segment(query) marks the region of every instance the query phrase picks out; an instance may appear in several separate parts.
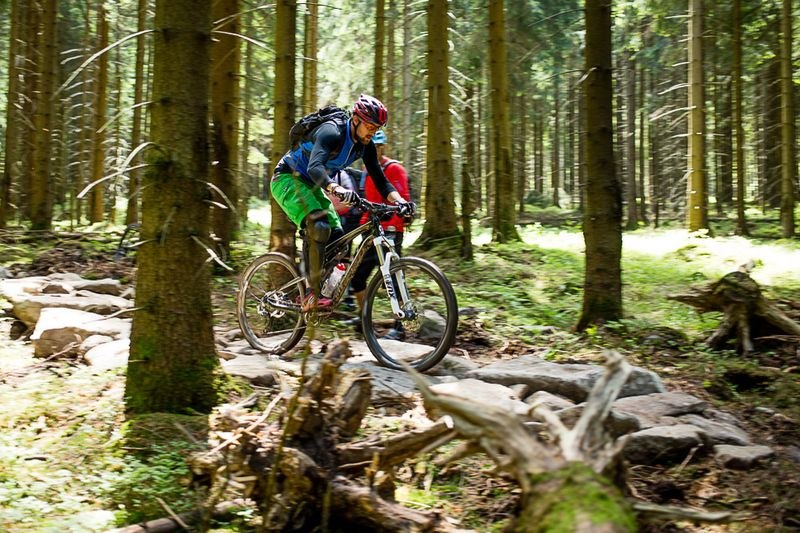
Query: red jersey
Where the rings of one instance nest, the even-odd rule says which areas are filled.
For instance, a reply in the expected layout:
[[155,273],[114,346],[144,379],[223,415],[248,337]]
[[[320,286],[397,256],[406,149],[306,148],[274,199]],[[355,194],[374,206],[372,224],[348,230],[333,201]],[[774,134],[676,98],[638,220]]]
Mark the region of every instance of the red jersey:
[[[410,197],[407,173],[405,169],[400,163],[385,156],[380,156],[380,163],[385,176],[388,180],[405,200],[410,201]],[[378,191],[371,177],[368,174],[366,177],[364,195],[367,200],[376,203],[386,203],[383,197]],[[390,220],[380,222],[385,231],[388,227],[393,226],[396,232],[404,232],[404,223],[402,218],[394,214]],[[361,223],[364,224],[367,220],[366,213],[362,218]]]

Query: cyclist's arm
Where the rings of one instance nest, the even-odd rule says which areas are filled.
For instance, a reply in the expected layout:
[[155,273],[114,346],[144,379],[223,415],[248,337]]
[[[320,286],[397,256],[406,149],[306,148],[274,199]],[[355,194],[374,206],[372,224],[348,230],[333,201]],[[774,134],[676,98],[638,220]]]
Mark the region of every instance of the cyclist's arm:
[[339,129],[334,123],[323,123],[318,127],[314,134],[315,142],[309,157],[307,169],[308,176],[320,187],[325,188],[332,182],[328,174],[325,164],[331,156],[331,153],[337,149],[341,143],[341,139]]
[[364,147],[364,151],[362,157],[365,166],[369,175],[372,179],[378,191],[384,198],[388,198],[389,194],[396,191],[395,187],[388,181],[384,174],[378,159],[376,147],[371,141]]

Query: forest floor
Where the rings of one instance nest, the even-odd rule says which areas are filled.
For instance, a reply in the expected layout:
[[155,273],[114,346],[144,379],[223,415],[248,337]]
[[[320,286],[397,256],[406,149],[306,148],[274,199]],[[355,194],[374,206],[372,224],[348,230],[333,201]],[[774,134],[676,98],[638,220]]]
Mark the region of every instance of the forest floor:
[[[752,258],[758,264],[754,276],[768,295],[789,311],[800,310],[800,246],[795,242],[704,237],[677,230],[642,230],[625,235],[626,319],[579,336],[570,330],[580,308],[582,269],[580,230],[530,225],[523,230],[523,244],[494,245],[478,234],[474,263],[464,262],[442,249],[430,256],[446,271],[457,291],[460,307],[472,307],[478,312],[464,320],[457,343],[481,364],[541,351],[555,361],[596,362],[604,348],[616,348],[632,363],[659,373],[668,389],[690,393],[735,416],[756,444],[768,445],[777,451],[775,459],[746,471],[726,470],[699,452],[677,465],[629,468],[628,488],[632,496],[650,502],[741,513],[742,521],[717,525],[669,522],[642,525],[643,532],[739,531],[800,531],[800,346],[797,342],[757,341],[757,352],[746,360],[731,350],[713,351],[701,342],[716,326],[719,316],[700,314],[663,296],[714,280]],[[203,424],[190,416],[176,433],[172,423],[153,427],[147,455],[138,454],[136,443],[126,437],[123,407],[124,371],[94,372],[76,360],[34,360],[27,342],[13,339],[12,320],[0,317],[0,531],[101,531],[115,523],[119,525],[162,516],[191,507],[197,498],[187,487],[189,476],[182,457],[203,443],[193,443],[185,434],[202,435]],[[459,521],[460,527],[499,532],[516,509],[516,485],[509,479],[490,473],[491,461],[479,455],[442,469],[434,468],[428,455],[399,467],[397,499],[416,508],[439,510]],[[27,245],[13,242],[0,254],[0,266],[31,275],[71,271],[93,278],[109,276],[129,281],[136,276],[130,262],[115,263],[108,243],[97,237],[47,245],[40,254]],[[213,295],[217,325],[235,328],[233,305],[235,277],[215,277]],[[397,418],[392,410],[376,409],[368,419],[373,431],[396,430]],[[249,531],[245,512],[233,524],[219,525],[217,531]],[[234,254],[234,264],[259,250],[245,247]],[[231,400],[240,397],[246,390],[231,390]]]

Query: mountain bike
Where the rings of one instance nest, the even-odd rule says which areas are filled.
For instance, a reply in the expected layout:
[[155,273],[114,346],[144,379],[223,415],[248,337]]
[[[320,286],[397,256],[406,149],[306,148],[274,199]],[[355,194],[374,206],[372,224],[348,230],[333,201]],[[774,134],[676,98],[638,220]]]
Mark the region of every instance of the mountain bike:
[[[401,361],[420,371],[431,369],[447,354],[455,339],[458,317],[456,296],[448,279],[434,263],[419,257],[397,255],[390,235],[383,231],[380,219],[400,211],[399,206],[373,203],[359,197],[356,206],[369,215],[367,222],[327,245],[322,268],[322,279],[326,279],[339,264],[345,264],[346,270],[330,297],[333,301],[332,310],[339,306],[358,267],[371,247],[377,252],[378,268],[367,284],[361,315],[361,332],[370,351],[380,364],[393,369],[403,369]],[[315,310],[304,314],[300,306],[308,289],[308,279],[301,274],[295,261],[283,253],[271,252],[255,258],[241,275],[237,297],[237,315],[242,332],[251,346],[267,354],[280,355],[294,347],[301,340],[308,324],[321,324],[325,321],[336,326],[331,313]],[[398,340],[387,334],[393,328],[404,332],[404,340]],[[359,236],[363,237],[348,261],[352,245]],[[342,330],[350,330],[345,325],[339,324]]]

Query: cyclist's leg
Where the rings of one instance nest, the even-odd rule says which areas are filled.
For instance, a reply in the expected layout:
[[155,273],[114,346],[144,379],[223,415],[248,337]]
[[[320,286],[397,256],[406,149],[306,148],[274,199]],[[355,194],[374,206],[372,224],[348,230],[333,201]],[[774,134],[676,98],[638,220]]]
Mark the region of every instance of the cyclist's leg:
[[[364,292],[370,275],[378,263],[377,259],[377,255],[374,247],[370,246],[366,252],[361,262],[355,272],[351,283],[351,287],[357,303],[359,312],[363,306],[364,296]],[[365,235],[364,238],[372,238]]]
[[332,231],[341,231],[341,224],[332,203],[318,186],[311,185],[290,173],[276,175],[273,179],[271,185],[273,196],[278,204],[297,227],[305,229],[307,246],[306,263],[308,280],[313,298],[309,303],[313,302],[319,293],[321,282],[321,273],[324,256],[324,248],[331,236]]
[[321,275],[322,265],[324,258],[325,248],[331,235],[331,227],[328,222],[327,212],[320,210],[315,210],[306,217],[305,222],[305,228],[308,245],[308,279],[311,290],[315,295],[319,295],[321,286]]

